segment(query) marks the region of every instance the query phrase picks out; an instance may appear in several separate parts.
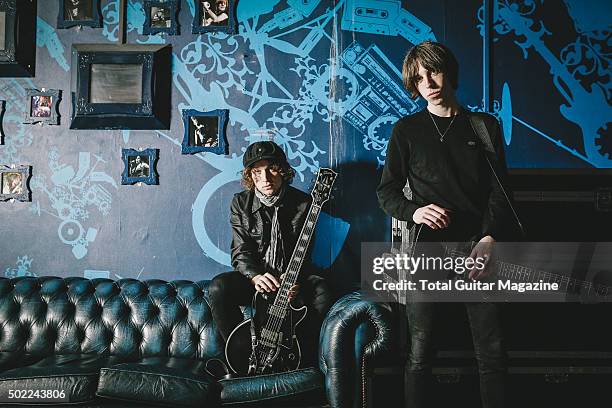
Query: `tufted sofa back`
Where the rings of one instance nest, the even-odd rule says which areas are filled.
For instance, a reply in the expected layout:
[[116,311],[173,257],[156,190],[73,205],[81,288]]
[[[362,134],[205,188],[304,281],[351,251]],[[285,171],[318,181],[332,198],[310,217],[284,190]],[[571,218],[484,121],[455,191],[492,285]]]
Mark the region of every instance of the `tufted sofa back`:
[[207,289],[209,281],[198,282],[124,279],[120,280],[46,277],[19,277],[12,279],[0,278],[0,352],[17,352],[40,356],[59,354],[103,353],[112,355],[135,358],[160,356],[204,359],[223,355],[223,342],[214,325],[207,300]]

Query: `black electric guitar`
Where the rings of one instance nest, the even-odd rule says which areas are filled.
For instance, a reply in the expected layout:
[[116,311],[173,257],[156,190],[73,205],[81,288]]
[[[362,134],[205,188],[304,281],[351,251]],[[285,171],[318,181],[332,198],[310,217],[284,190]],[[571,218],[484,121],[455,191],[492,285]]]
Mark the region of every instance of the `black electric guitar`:
[[279,288],[276,292],[267,294],[255,293],[253,300],[255,311],[254,317],[239,324],[231,333],[227,341],[225,352],[226,359],[231,370],[240,376],[255,375],[289,371],[299,368],[301,357],[300,345],[295,333],[296,326],[306,317],[307,306],[296,309],[289,302],[289,291],[296,283],[323,204],[328,201],[337,173],[327,168],[321,168],[311,193],[313,200]]

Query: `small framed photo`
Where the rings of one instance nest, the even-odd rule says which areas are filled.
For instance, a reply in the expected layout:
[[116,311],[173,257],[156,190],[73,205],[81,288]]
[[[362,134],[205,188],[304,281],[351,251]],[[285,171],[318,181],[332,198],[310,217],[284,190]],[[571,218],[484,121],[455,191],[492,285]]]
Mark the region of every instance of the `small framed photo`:
[[52,125],[59,125],[58,104],[60,99],[61,91],[59,90],[48,90],[26,89],[26,109],[23,123],[40,123]]
[[57,28],[68,28],[76,26],[88,26],[94,28],[98,28],[102,27],[102,19],[100,11],[100,0],[59,0],[59,10]]
[[237,24],[235,11],[236,7],[236,0],[195,0],[196,9],[192,27],[192,34],[220,31],[230,34],[235,33]]
[[164,1],[154,0],[145,0],[144,6],[145,16],[145,22],[143,28],[143,34],[148,35],[152,34],[165,33],[169,35],[178,35],[179,33],[177,16],[179,3],[175,0],[168,0]]
[[228,110],[219,110],[205,112],[194,110],[183,110],[182,113],[184,128],[184,136],[182,144],[182,154],[192,154],[200,152],[211,152],[217,154],[226,154],[225,133],[225,129],[228,117]]
[[13,167],[5,165],[0,165],[0,201],[6,201],[10,199],[14,199],[18,201],[31,201],[31,191],[29,190],[28,183],[31,173],[31,166],[26,166],[22,165]]
[[153,149],[151,148],[140,151],[132,149],[122,149],[122,157],[124,164],[124,171],[122,175],[122,184],[127,185],[141,182],[150,185],[158,185],[158,177],[155,169],[158,157],[158,149]]

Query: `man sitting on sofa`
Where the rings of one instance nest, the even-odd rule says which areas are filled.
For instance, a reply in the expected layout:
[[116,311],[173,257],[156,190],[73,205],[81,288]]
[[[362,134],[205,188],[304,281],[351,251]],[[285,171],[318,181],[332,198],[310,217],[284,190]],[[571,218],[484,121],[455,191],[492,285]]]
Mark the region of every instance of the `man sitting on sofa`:
[[[209,298],[212,315],[223,338],[226,342],[232,331],[244,318],[239,306],[250,305],[255,292],[275,292],[280,286],[281,276],[287,266],[310,206],[310,196],[290,186],[295,174],[280,146],[270,140],[250,144],[243,157],[242,184],[246,190],[235,195],[232,201],[230,220],[233,237],[231,245],[231,260],[234,271],[220,274],[213,279],[209,287]],[[331,292],[325,279],[314,273],[308,256],[304,261],[298,280],[299,285],[294,286],[289,294],[293,304],[302,303],[309,306],[305,321],[297,326],[297,333],[302,351],[302,367],[313,365],[316,361],[320,326],[333,301]],[[251,350],[245,350],[245,360],[249,357]]]

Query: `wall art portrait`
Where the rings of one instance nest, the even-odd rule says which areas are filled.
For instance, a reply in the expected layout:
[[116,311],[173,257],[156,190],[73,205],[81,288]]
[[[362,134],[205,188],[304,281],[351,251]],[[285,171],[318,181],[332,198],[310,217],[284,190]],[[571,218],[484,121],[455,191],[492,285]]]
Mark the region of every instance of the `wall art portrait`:
[[38,123],[52,125],[59,125],[58,103],[59,103],[61,96],[61,90],[48,90],[26,89],[26,110],[24,114],[24,119],[23,123]]
[[192,33],[201,33],[218,31],[230,34],[235,33],[236,27],[236,17],[235,13],[236,5],[236,0],[196,0],[196,10],[192,26]]
[[16,166],[0,165],[0,201],[6,201],[12,199],[19,201],[31,201],[31,192],[28,183],[31,173],[31,166],[20,165]]
[[68,28],[76,26],[88,26],[94,28],[102,27],[102,19],[100,11],[100,0],[59,0],[59,10],[57,28]]
[[175,0],[158,1],[152,0],[145,0],[144,6],[145,20],[143,27],[143,34],[147,35],[163,33],[169,35],[178,35],[179,31],[177,15],[179,7],[179,2]]
[[228,110],[217,110],[205,112],[194,110],[183,110],[182,114],[183,118],[184,132],[184,136],[182,144],[182,154],[192,154],[200,152],[211,152],[217,154],[226,154],[225,131],[228,115]]
[[158,149],[149,148],[141,151],[133,149],[122,149],[122,157],[124,164],[124,170],[122,176],[122,184],[127,185],[129,184],[142,183],[150,185],[158,185],[158,176],[155,169],[158,157]]

